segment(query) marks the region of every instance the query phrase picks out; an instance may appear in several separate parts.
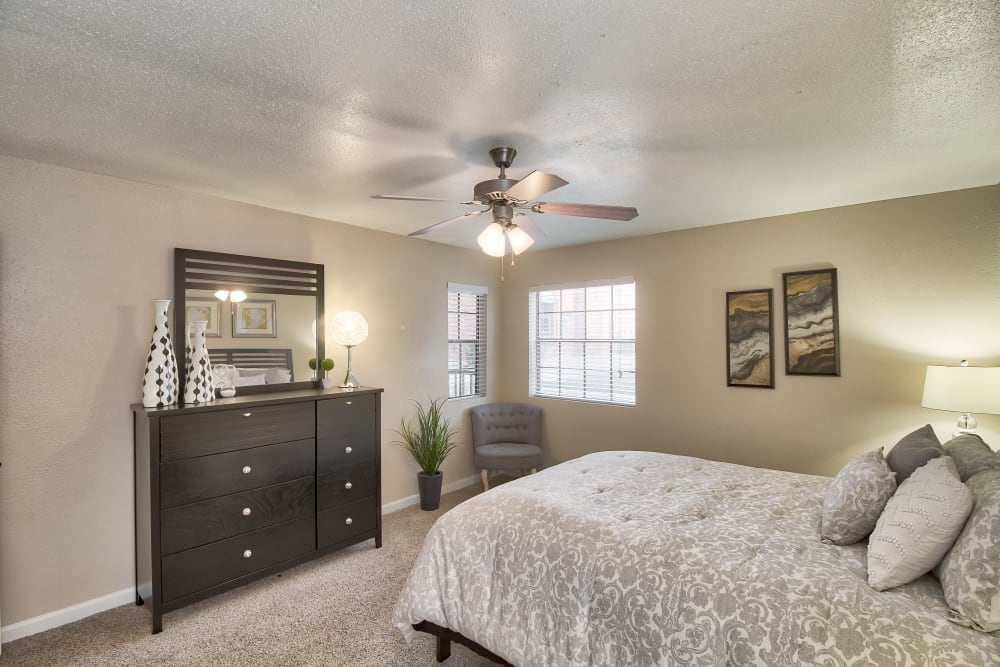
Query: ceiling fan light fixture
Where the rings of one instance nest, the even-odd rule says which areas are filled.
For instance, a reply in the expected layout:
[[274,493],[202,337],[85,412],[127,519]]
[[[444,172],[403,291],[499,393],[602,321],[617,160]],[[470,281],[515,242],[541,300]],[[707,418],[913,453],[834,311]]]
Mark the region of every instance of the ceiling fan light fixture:
[[534,239],[522,229],[515,224],[507,228],[507,236],[510,242],[511,248],[515,255],[519,254],[528,249],[534,243]]
[[496,257],[502,257],[505,253],[506,239],[503,227],[494,221],[482,231],[477,238],[477,243],[486,254]]

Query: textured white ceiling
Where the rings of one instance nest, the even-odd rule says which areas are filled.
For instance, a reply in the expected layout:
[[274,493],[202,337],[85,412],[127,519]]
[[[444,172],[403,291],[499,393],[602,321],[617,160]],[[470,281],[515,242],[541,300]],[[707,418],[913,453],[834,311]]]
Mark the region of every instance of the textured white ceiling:
[[[564,245],[1000,182],[1000,2],[996,0],[648,0],[604,3],[557,0],[367,2],[243,0],[1,0],[0,5],[0,153],[189,190],[402,234],[469,210],[457,204],[378,201],[367,195],[385,193],[468,200],[477,181],[497,177],[486,151],[496,145],[512,145],[519,154],[508,175],[517,179],[533,169],[552,172],[571,182],[543,200],[637,206],[640,216],[630,223],[535,215],[549,236],[538,247]],[[430,240],[471,246],[485,219],[476,218],[430,234]]]

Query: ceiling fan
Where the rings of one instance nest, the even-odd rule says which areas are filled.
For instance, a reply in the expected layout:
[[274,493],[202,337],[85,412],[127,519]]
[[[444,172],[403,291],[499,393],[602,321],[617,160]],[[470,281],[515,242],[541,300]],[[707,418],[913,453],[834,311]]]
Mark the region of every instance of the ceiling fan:
[[[498,257],[504,256],[508,243],[512,252],[519,255],[544,233],[523,210],[541,213],[626,221],[638,216],[637,208],[628,207],[534,201],[539,197],[569,183],[558,176],[539,171],[533,171],[520,180],[506,178],[506,169],[510,167],[516,155],[516,150],[509,147],[495,147],[489,153],[494,165],[500,169],[499,178],[484,181],[475,185],[473,200],[458,203],[483,206],[481,210],[468,212],[412,232],[408,236],[419,236],[452,223],[492,212],[493,222],[483,230],[476,241],[487,254]],[[415,201],[452,201],[444,199],[390,195],[371,195],[376,199]]]

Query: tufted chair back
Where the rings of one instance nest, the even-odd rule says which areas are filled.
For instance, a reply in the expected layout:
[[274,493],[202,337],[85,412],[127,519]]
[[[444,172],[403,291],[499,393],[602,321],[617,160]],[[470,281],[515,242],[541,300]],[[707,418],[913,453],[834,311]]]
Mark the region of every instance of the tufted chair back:
[[471,408],[473,442],[476,447],[498,443],[522,443],[540,445],[541,437],[541,423],[542,409],[533,405],[521,403],[491,403]]

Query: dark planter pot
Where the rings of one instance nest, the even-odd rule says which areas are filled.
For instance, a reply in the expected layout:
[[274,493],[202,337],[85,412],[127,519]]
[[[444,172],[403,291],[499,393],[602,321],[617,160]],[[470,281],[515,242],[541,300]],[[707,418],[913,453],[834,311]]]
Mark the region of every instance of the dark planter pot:
[[418,472],[418,483],[421,509],[430,511],[439,509],[442,486],[443,475],[440,471],[433,475],[428,475],[423,472]]

